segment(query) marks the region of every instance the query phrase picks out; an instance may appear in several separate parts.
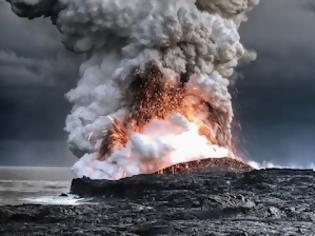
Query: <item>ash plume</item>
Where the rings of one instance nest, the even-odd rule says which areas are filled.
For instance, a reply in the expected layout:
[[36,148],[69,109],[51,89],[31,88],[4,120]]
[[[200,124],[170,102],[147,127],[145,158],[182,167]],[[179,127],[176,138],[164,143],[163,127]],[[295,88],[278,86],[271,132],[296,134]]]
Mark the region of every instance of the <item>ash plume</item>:
[[[66,119],[66,129],[69,133],[69,144],[73,153],[82,158],[73,168],[78,175],[84,175],[94,178],[116,179],[137,174],[154,172],[156,168],[207,157],[223,157],[228,155],[231,144],[231,124],[233,117],[231,98],[228,87],[235,68],[241,60],[247,61],[254,58],[253,53],[246,50],[241,43],[238,29],[242,21],[246,21],[246,13],[258,4],[257,0],[114,0],[9,0],[13,10],[20,16],[31,18],[42,16],[50,17],[61,33],[65,46],[76,53],[85,54],[87,59],[80,67],[80,77],[77,87],[68,92],[66,96],[73,105],[73,109]],[[183,143],[192,143],[190,147],[183,147]],[[197,119],[198,128],[191,123]],[[179,139],[182,143],[173,142]]]

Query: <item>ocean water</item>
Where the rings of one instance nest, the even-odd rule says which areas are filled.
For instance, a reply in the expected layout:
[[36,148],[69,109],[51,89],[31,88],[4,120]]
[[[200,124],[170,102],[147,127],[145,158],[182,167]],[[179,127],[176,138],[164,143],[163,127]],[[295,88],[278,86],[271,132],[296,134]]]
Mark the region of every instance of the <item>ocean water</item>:
[[0,167],[0,205],[38,204],[46,204],[69,205],[84,204],[85,200],[72,195],[64,196],[60,196],[60,194],[64,193],[68,194],[73,176],[69,168],[32,167]]

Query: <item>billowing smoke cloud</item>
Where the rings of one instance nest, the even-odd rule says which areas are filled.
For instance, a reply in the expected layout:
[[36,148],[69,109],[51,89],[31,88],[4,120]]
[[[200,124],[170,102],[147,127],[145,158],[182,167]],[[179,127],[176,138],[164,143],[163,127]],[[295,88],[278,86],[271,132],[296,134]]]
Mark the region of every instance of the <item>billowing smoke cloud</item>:
[[[67,117],[65,129],[69,132],[70,149],[79,157],[85,156],[73,167],[77,174],[98,178],[115,179],[136,174],[154,172],[158,168],[165,167],[181,162],[203,158],[227,156],[231,140],[231,125],[233,114],[230,94],[228,90],[229,80],[240,60],[250,60],[254,55],[246,51],[240,41],[238,30],[240,23],[246,19],[245,13],[257,4],[258,0],[129,0],[10,0],[13,9],[18,15],[30,18],[50,15],[61,33],[64,44],[72,51],[85,54],[88,59],[80,66],[80,79],[76,88],[67,93],[67,98],[74,104],[71,114]],[[151,86],[146,80],[153,79],[148,74],[159,75],[158,84],[176,88],[176,95],[180,94],[180,105],[172,107],[162,120],[159,114],[155,114],[144,122],[136,114],[142,112],[133,108],[143,108],[143,103],[139,103],[139,94],[133,89],[135,82],[141,81],[138,87]],[[130,138],[119,148],[114,148],[100,157],[100,150],[104,149],[104,140],[115,128],[116,121],[120,124],[128,121],[141,123],[141,133],[129,125],[121,125],[119,131]],[[191,114],[203,125],[211,127],[208,135],[201,135],[190,119]],[[156,107],[169,107],[175,99],[162,99],[158,96]],[[182,112],[183,107],[190,111],[188,115]],[[190,142],[190,147],[182,146]]]

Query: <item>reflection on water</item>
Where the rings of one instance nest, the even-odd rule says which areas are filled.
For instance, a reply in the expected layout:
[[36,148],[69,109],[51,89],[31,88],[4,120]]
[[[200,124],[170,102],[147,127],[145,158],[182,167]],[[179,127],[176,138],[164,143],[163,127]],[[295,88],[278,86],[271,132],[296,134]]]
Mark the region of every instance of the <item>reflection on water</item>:
[[92,204],[97,204],[97,202],[90,201],[90,199],[88,198],[80,198],[74,195],[69,195],[65,196],[45,196],[26,198],[20,199],[20,201],[22,201],[26,203],[33,204],[53,205],[73,205]]
[[53,181],[45,181],[23,180],[0,180],[0,205],[14,204],[18,204],[27,203],[28,201],[23,199],[29,199],[44,196],[57,196],[63,193],[69,193],[70,182],[66,181],[61,182]]
[[6,167],[0,167],[0,205],[36,204],[47,204],[72,205],[85,204],[87,199],[81,199],[72,195],[60,196],[60,194],[69,192],[72,176],[68,168],[50,168]]

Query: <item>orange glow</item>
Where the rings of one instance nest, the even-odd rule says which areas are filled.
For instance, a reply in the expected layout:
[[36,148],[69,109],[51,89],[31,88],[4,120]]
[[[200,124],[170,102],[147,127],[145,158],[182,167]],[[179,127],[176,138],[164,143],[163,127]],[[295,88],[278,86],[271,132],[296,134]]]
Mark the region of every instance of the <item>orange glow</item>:
[[[130,143],[131,135],[135,133],[140,134],[146,133],[146,135],[152,137],[145,141],[149,141],[163,136],[163,141],[173,149],[163,161],[158,162],[154,160],[145,163],[147,166],[143,167],[142,173],[156,172],[163,173],[163,169],[173,165],[194,161],[208,157],[225,157],[229,155],[230,145],[229,138],[224,133],[222,126],[222,115],[216,111],[207,103],[200,98],[188,94],[183,83],[178,80],[167,79],[157,66],[153,65],[150,69],[146,71],[142,74],[136,70],[134,82],[130,86],[130,97],[129,112],[124,119],[119,121],[115,119],[112,120],[112,125],[105,133],[97,159],[101,161],[107,160],[113,152],[123,150]],[[151,125],[152,121],[165,121],[165,127]],[[183,123],[186,128],[178,128],[176,122]],[[174,123],[167,121],[174,118],[174,114],[178,114],[174,119],[180,119]],[[189,169],[189,164],[184,168]],[[177,171],[174,166],[174,173]],[[165,133],[163,129],[167,129]]]

